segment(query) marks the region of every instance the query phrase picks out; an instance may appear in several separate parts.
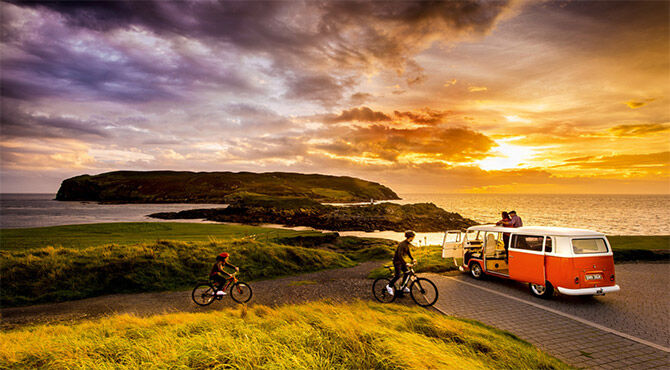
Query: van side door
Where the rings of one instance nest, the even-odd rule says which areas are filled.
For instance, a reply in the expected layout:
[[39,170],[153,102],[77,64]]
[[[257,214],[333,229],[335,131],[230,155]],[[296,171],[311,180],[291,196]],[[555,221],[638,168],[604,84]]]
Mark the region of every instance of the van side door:
[[544,236],[531,235],[513,234],[510,240],[510,245],[508,251],[508,258],[509,274],[511,279],[523,282],[527,282],[537,284],[545,284],[545,263],[543,247],[544,243]]
[[442,249],[442,258],[461,258],[463,254],[462,237],[460,230],[451,230],[446,232],[444,237]]

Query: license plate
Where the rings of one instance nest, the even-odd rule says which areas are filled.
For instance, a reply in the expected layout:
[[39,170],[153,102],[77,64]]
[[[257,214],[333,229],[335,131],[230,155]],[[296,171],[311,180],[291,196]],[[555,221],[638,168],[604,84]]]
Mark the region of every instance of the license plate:
[[585,280],[587,281],[594,280],[602,280],[602,274],[588,274],[585,276]]

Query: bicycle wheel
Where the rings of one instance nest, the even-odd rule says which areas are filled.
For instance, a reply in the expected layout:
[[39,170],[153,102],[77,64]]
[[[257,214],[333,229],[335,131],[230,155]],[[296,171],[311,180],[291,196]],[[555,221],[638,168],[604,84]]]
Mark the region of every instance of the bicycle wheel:
[[438,290],[433,282],[425,278],[417,278],[410,287],[410,295],[417,305],[424,307],[430,306],[434,304],[438,298]]
[[394,301],[396,297],[389,294],[386,288],[390,282],[390,279],[386,278],[379,278],[374,281],[372,286],[373,294],[378,301],[382,303],[390,303]]
[[201,306],[206,306],[212,303],[215,298],[216,290],[210,283],[206,282],[201,283],[197,284],[192,293],[192,298],[195,303]]
[[246,303],[251,299],[252,295],[252,291],[251,287],[247,284],[243,282],[236,282],[230,289],[230,295],[232,299],[238,303]]

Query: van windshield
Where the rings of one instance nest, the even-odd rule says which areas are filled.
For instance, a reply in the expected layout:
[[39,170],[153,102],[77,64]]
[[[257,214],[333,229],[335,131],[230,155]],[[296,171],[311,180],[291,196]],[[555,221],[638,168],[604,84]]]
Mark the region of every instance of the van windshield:
[[604,239],[600,238],[592,238],[588,239],[572,239],[573,250],[575,254],[601,253],[607,253],[608,249]]

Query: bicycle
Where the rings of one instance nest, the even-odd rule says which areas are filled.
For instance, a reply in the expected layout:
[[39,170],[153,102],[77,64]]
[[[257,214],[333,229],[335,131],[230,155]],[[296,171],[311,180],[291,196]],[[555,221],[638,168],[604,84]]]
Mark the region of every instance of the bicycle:
[[[390,282],[391,279],[382,277],[375,280],[372,287],[374,297],[380,302],[385,303],[391,303],[399,296],[403,296],[403,289],[409,285],[410,295],[416,304],[422,307],[432,306],[437,301],[439,293],[434,283],[428,279],[417,276],[413,268],[415,264],[408,264],[408,270],[406,273],[409,277],[403,285],[399,288],[394,287],[394,294],[390,295],[387,291],[386,287]],[[390,274],[393,275],[393,265],[385,265],[384,267],[388,269]]]
[[247,283],[239,281],[236,276],[239,272],[235,272],[226,281],[226,283],[223,289],[218,289],[213,283],[211,279],[206,282],[201,282],[196,285],[192,292],[192,298],[195,303],[201,306],[206,306],[210,304],[215,300],[220,300],[227,295],[218,295],[217,291],[224,291],[224,292],[230,288],[229,295],[236,303],[246,303],[252,298],[252,289]]

